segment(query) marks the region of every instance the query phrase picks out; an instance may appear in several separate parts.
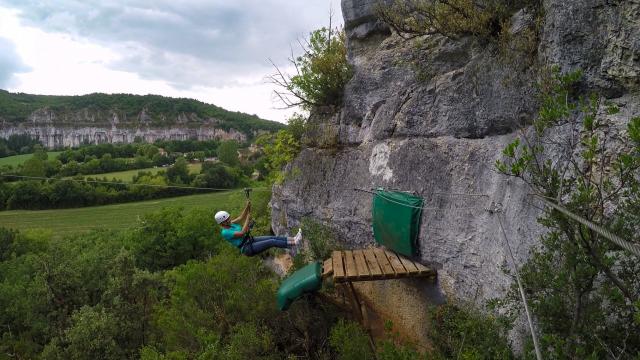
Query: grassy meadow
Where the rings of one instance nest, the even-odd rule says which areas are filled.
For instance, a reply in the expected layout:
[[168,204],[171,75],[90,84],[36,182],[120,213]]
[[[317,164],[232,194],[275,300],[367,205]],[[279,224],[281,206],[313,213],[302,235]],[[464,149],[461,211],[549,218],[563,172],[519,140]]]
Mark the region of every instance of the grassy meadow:
[[[136,169],[116,172],[96,174],[87,175],[84,177],[101,178],[105,177],[110,180],[114,179],[118,181],[122,181],[127,182],[131,181],[138,173],[142,171],[149,172],[155,174],[163,170],[168,169],[164,167],[155,167],[157,168]],[[189,163],[188,166],[189,172],[192,174],[199,174],[202,167],[202,163]],[[65,179],[69,179],[74,177],[65,177]]]
[[[212,213],[219,209],[227,209],[233,214],[239,213],[246,200],[242,190],[233,190],[222,192],[210,193],[129,203],[90,207],[66,209],[38,210],[34,211],[25,210],[5,211],[0,212],[0,226],[20,230],[48,230],[59,236],[100,228],[113,229],[123,229],[133,227],[142,215],[159,210],[165,207],[180,207],[186,210],[197,208],[210,209]],[[267,202],[270,195],[269,191],[260,190],[252,193],[252,199],[262,201],[266,196]]]
[[[6,165],[17,166],[22,164],[33,156],[33,154],[21,154],[23,155],[18,155],[1,158],[0,159],[0,167]],[[54,158],[62,152],[47,152],[49,160],[50,159],[56,159]]]

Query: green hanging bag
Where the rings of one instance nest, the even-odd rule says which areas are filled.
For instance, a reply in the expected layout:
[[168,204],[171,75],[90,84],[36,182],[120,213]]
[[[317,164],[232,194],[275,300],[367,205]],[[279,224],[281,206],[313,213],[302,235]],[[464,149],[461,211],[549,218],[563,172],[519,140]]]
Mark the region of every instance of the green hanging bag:
[[395,191],[387,191],[378,189],[373,197],[372,214],[372,224],[375,241],[379,244],[400,254],[407,256],[413,256],[417,254],[417,241],[420,227],[423,203],[423,199],[419,197],[403,192]]

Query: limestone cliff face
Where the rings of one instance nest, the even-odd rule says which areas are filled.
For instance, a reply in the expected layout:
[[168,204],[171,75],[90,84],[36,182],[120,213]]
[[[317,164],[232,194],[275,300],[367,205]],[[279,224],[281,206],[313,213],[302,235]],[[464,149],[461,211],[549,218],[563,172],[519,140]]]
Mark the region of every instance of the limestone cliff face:
[[[377,0],[342,0],[342,7],[348,39],[348,55],[356,73],[347,86],[343,109],[327,121],[337,131],[340,148],[336,151],[304,149],[291,166],[301,169],[298,176],[275,188],[272,203],[274,229],[280,232],[297,225],[304,216],[319,218],[335,229],[344,243],[351,248],[373,243],[371,225],[371,195],[352,189],[377,187],[413,191],[424,196],[428,209],[424,212],[419,240],[421,261],[438,268],[438,282],[434,285],[406,283],[405,290],[414,294],[404,298],[415,303],[406,310],[380,304],[381,310],[409,327],[419,328],[421,303],[425,300],[423,290],[443,294],[450,299],[480,303],[484,300],[502,295],[511,280],[501,269],[510,265],[495,214],[482,210],[493,202],[503,204],[505,229],[520,263],[526,258],[529,247],[535,244],[542,229],[536,222],[537,210],[528,204],[527,189],[523,184],[507,179],[493,170],[503,148],[516,136],[515,131],[536,114],[535,84],[542,68],[555,64],[566,70],[581,68],[585,73],[584,86],[598,90],[621,108],[620,118],[640,112],[640,3],[635,1],[573,0],[546,0],[544,24],[534,58],[524,56],[501,60],[495,45],[482,44],[469,38],[453,41],[435,35],[420,41],[404,41],[375,20],[372,9]],[[373,304],[399,296],[397,285],[368,283],[363,290]],[[531,17],[523,11],[513,16],[513,34],[533,25]],[[483,197],[455,195],[466,194],[487,194]]]
[[174,119],[164,119],[168,125],[161,127],[153,124],[143,109],[136,119],[129,119],[116,112],[99,112],[86,109],[70,114],[60,115],[54,111],[47,109],[40,109],[30,114],[27,120],[18,124],[4,121],[0,117],[0,138],[7,138],[14,134],[28,134],[41,140],[44,146],[51,148],[78,146],[83,144],[118,143],[130,143],[139,138],[147,142],[152,142],[156,140],[185,140],[189,139],[208,140],[232,140],[243,141],[247,140],[247,135],[233,128],[225,129],[219,126],[219,121],[213,118],[201,119],[194,115],[181,114]]

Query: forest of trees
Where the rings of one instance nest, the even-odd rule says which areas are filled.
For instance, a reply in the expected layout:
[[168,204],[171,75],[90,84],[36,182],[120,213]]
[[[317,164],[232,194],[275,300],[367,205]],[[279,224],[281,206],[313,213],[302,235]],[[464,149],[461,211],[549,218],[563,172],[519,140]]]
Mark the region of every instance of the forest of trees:
[[[468,357],[478,353],[487,354],[495,358],[511,358],[510,350],[504,337],[504,329],[494,320],[479,317],[453,305],[434,309],[431,326],[440,341],[425,353],[408,344],[400,342],[391,324],[387,324],[387,334],[373,343],[366,332],[351,319],[350,313],[328,301],[309,296],[297,301],[288,312],[277,312],[276,293],[280,280],[258,257],[250,258],[242,255],[221,238],[210,211],[202,209],[188,211],[168,208],[142,217],[134,228],[120,231],[100,230],[59,239],[46,231],[17,232],[0,228],[0,358],[83,359],[292,359],[375,359],[374,355],[380,359],[444,359],[458,353]],[[256,232],[267,233],[269,192],[253,194],[253,211],[258,224]],[[228,206],[237,211],[242,204],[242,195],[238,194],[237,202]],[[318,241],[326,237],[316,237],[309,240]]]
[[35,146],[41,143],[37,140],[32,138],[28,135],[19,135],[15,134],[10,136],[6,139],[0,139],[0,158],[10,156],[22,154],[28,154],[33,152]]

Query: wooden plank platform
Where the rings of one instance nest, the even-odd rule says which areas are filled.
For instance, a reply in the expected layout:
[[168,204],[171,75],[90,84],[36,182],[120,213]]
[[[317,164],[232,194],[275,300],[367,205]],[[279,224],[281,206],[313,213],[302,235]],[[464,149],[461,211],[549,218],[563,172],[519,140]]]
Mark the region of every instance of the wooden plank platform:
[[333,275],[335,283],[345,282],[364,281],[413,277],[434,277],[436,272],[421,264],[407,258],[392,251],[386,250],[379,248],[337,251],[333,251],[331,258],[326,260],[323,264],[323,278]]

